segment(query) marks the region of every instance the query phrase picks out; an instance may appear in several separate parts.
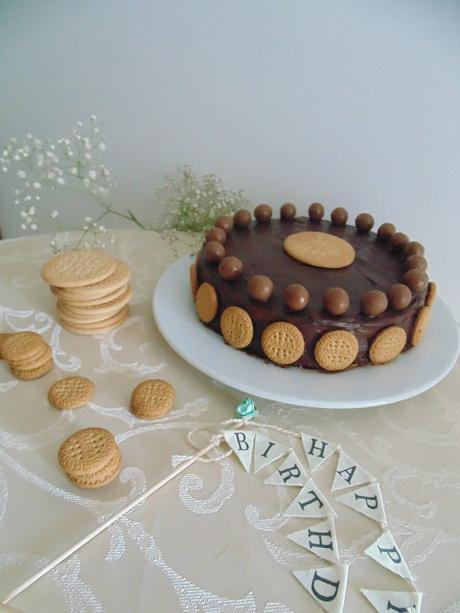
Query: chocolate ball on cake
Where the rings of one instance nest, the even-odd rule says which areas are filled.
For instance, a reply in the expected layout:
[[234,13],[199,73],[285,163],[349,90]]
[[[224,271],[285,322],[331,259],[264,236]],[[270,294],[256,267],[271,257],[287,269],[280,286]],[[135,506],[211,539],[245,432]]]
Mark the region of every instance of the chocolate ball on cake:
[[374,220],[373,216],[367,213],[362,213],[357,216],[355,220],[355,224],[358,230],[362,232],[369,232],[372,228],[374,224]]
[[242,228],[246,228],[251,222],[252,216],[250,211],[245,209],[240,209],[234,214],[233,219],[235,225]]
[[399,253],[404,252],[409,242],[409,239],[407,235],[401,232],[396,232],[390,236],[390,240],[392,245],[395,252]]
[[225,244],[227,238],[227,234],[226,233],[223,229],[218,227],[215,227],[210,229],[207,233],[205,238],[207,243],[208,242],[215,241],[222,243],[220,244]]
[[215,225],[215,227],[223,229],[226,233],[227,234],[229,234],[233,229],[234,224],[233,219],[231,216],[227,216],[223,215],[225,216],[221,216],[216,220]]
[[391,236],[396,232],[396,227],[391,223],[386,222],[386,223],[381,224],[377,232],[377,237],[379,240],[384,242],[390,240]]
[[238,277],[242,273],[243,269],[243,265],[240,259],[234,256],[228,256],[223,259],[219,264],[218,269],[220,276],[226,280],[232,280]]
[[290,203],[287,203],[283,204],[280,210],[280,214],[281,218],[287,221],[290,221],[294,219],[296,215],[296,208],[294,204]]
[[361,297],[360,305],[363,313],[368,316],[376,316],[381,314],[387,309],[388,305],[388,301],[387,297],[385,293],[379,290],[370,290]]
[[324,216],[324,208],[322,204],[320,203],[313,203],[309,206],[308,213],[309,217],[311,221],[316,222],[320,222]]
[[205,245],[204,250],[204,255],[207,262],[212,263],[216,263],[221,261],[225,257],[226,253],[224,246],[220,242],[216,241],[210,241]]
[[347,223],[348,217],[348,213],[346,209],[342,207],[338,207],[334,209],[333,210],[331,214],[331,220],[334,225],[339,226],[343,226]]
[[309,302],[310,297],[308,290],[304,286],[300,284],[295,283],[287,286],[284,291],[283,295],[284,301],[290,310],[297,312],[302,310],[306,308]]
[[265,204],[259,204],[255,209],[254,213],[256,220],[260,223],[269,222],[272,216],[272,209],[269,205]]
[[327,289],[323,297],[323,305],[326,310],[331,314],[336,316],[343,315],[349,308],[350,304],[350,300],[347,292],[343,289],[339,287],[332,287]]
[[408,243],[408,244],[405,251],[406,256],[416,255],[419,256],[423,256],[425,251],[424,246],[420,243],[417,241],[412,241]]
[[406,270],[417,269],[422,271],[426,271],[428,265],[426,260],[423,256],[414,254],[406,258],[404,265]]
[[404,274],[403,279],[404,284],[408,286],[411,291],[416,292],[420,292],[426,289],[429,280],[427,275],[425,272],[415,269],[411,269]]
[[396,311],[400,311],[406,308],[411,303],[412,297],[412,293],[408,286],[403,284],[394,284],[387,290],[387,295],[389,302],[390,306]]
[[271,296],[273,292],[274,288],[274,284],[268,276],[262,275],[254,275],[249,279],[248,286],[248,291],[251,298],[260,302],[266,302]]

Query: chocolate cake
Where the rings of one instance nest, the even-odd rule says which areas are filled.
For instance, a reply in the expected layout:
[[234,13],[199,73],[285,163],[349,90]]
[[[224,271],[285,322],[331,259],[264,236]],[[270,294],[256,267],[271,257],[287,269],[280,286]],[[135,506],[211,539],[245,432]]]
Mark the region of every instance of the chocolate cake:
[[295,206],[287,203],[281,207],[280,218],[272,218],[271,206],[259,205],[255,210],[255,221],[249,211],[238,211],[233,217],[221,217],[207,234],[205,243],[191,269],[192,287],[199,319],[234,347],[278,364],[332,372],[369,364],[384,364],[421,341],[429,317],[436,287],[428,281],[423,245],[396,231],[392,224],[385,223],[374,233],[372,216],[365,213],[358,215],[353,226],[347,224],[348,213],[342,208],[334,209],[330,221],[325,219],[322,205],[315,203],[308,208],[308,217],[296,216]]

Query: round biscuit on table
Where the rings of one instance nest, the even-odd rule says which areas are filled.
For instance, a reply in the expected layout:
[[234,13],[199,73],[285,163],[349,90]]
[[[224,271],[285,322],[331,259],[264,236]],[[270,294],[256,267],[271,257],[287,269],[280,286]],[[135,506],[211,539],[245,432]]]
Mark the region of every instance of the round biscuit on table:
[[48,373],[53,367],[54,363],[53,359],[50,359],[39,367],[35,368],[22,369],[18,368],[10,367],[11,372],[15,378],[25,381],[30,380],[34,380],[42,377]]
[[335,330],[324,333],[316,343],[314,352],[316,361],[323,369],[331,372],[344,370],[352,365],[358,354],[359,346],[358,340],[351,332],[340,330]]
[[115,299],[103,302],[97,305],[83,306],[72,306],[64,301],[58,300],[58,304],[59,308],[70,316],[74,316],[78,318],[82,318],[86,317],[89,319],[93,317],[97,321],[97,316],[112,315],[121,310],[130,300],[133,294],[132,287],[128,286],[123,294]]
[[114,271],[108,276],[101,281],[74,288],[66,287],[53,287],[52,290],[60,299],[77,300],[77,301],[84,300],[95,299],[106,296],[122,287],[126,287],[132,276],[132,271],[126,263],[119,259],[113,258],[115,265]]
[[56,381],[50,388],[48,394],[48,399],[51,405],[60,410],[69,410],[79,408],[91,401],[94,396],[95,390],[95,384],[90,380],[84,377],[76,376],[70,376]]
[[101,296],[94,298],[82,296],[74,295],[69,296],[61,292],[60,289],[50,285],[51,292],[57,297],[58,301],[66,302],[64,303],[70,307],[77,306],[83,307],[96,306],[114,300],[124,294],[129,286],[126,284],[115,290]]
[[91,471],[85,475],[75,476],[68,474],[69,478],[74,484],[83,489],[93,489],[101,487],[110,483],[119,475],[122,467],[122,459],[120,451],[117,449],[112,459],[102,468],[96,471]]
[[42,350],[39,354],[35,355],[31,358],[14,360],[10,360],[9,363],[10,368],[22,370],[26,370],[38,368],[53,358],[53,354],[51,346],[45,343]]
[[142,419],[156,419],[164,416],[173,408],[176,398],[175,391],[171,384],[166,381],[158,379],[153,379],[142,382],[134,389],[131,396],[130,407],[133,414]]
[[59,323],[69,332],[82,335],[93,335],[106,333],[120,326],[129,316],[129,306],[127,305],[117,314],[107,319],[94,323],[71,322],[70,320],[59,318]]
[[67,438],[62,444],[58,453],[58,460],[60,465],[71,478],[87,477],[107,467],[117,455],[118,447],[113,434],[104,428],[96,427],[90,427],[78,431]]
[[11,335],[10,333],[0,333],[0,359],[3,359],[3,345],[5,342]]
[[55,256],[49,260],[43,265],[41,273],[44,280],[50,285],[65,288],[75,288],[96,283],[105,279],[111,275],[116,269],[116,261],[110,254],[101,250],[91,249],[92,250],[71,251]]

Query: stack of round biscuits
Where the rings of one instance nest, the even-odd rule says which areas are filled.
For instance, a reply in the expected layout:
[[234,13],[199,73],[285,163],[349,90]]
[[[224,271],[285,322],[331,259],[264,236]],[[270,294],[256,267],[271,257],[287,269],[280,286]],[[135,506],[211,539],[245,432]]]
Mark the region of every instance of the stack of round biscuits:
[[59,449],[58,458],[60,464],[71,481],[81,488],[89,489],[101,487],[114,480],[120,472],[122,464],[121,455],[114,437],[107,429],[97,428],[84,428],[66,439]]
[[129,312],[128,303],[133,293],[129,283],[131,271],[125,263],[100,250],[85,250],[83,251],[72,251],[52,257],[42,268],[42,276],[57,299],[57,311],[60,324],[70,332],[89,335],[107,332],[119,326],[127,319]]
[[40,378],[49,372],[52,368],[54,364],[53,359],[52,349],[37,332],[20,332],[20,333],[2,334],[0,341],[0,358],[4,359],[8,362],[11,372],[17,379],[24,380],[31,380]]

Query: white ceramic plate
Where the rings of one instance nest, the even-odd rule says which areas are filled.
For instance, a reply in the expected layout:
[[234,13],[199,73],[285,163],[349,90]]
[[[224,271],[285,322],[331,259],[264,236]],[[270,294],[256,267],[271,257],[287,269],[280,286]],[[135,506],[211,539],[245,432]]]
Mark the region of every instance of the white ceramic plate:
[[172,349],[198,370],[221,382],[246,394],[293,405],[323,408],[345,409],[385,405],[406,399],[424,392],[442,380],[455,365],[459,352],[459,336],[457,324],[445,303],[438,296],[435,302],[431,322],[425,337],[418,347],[400,356],[393,362],[383,366],[358,368],[340,373],[328,374],[294,368],[281,368],[226,345],[222,337],[200,323],[197,318],[189,287],[189,268],[191,260],[188,256],[171,265],[157,283],[153,298],[154,317],[161,333]]

